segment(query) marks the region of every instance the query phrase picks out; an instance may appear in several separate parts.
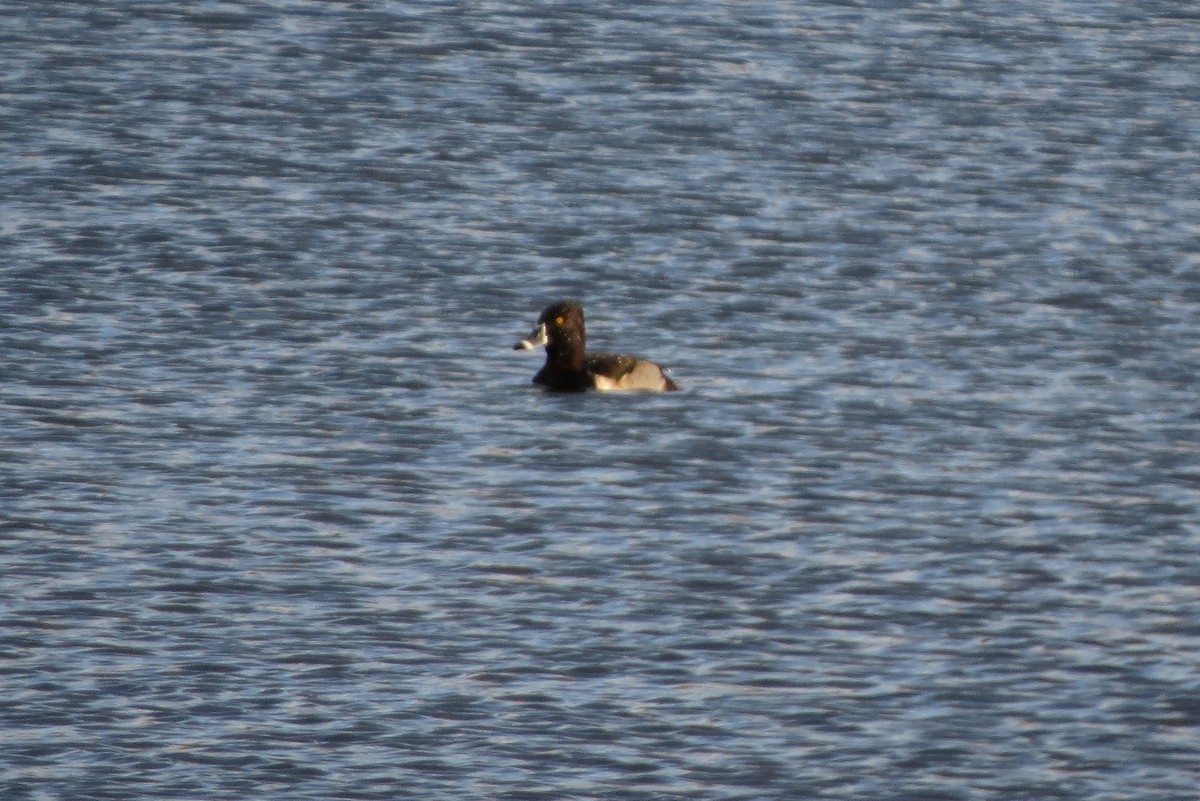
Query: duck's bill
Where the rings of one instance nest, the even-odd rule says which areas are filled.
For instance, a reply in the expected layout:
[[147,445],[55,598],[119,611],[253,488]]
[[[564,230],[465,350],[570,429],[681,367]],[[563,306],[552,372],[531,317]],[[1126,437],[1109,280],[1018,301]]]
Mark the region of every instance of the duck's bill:
[[545,323],[541,323],[535,328],[529,337],[518,342],[513,346],[515,350],[530,350],[547,345],[548,340]]

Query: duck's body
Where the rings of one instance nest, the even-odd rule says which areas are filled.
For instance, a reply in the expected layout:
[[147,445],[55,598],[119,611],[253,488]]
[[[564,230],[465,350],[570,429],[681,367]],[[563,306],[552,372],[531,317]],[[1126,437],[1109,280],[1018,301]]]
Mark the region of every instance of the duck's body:
[[542,313],[532,334],[515,345],[514,349],[533,349],[544,345],[547,355],[546,363],[532,380],[552,391],[577,392],[593,389],[601,391],[675,391],[680,387],[667,376],[660,365],[638,357],[623,354],[587,353],[583,309],[577,302],[561,301],[547,307]]

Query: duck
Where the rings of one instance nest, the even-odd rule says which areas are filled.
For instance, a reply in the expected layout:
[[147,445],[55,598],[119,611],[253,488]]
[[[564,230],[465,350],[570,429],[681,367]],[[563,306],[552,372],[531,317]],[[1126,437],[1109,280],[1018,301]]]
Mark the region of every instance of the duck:
[[604,353],[587,353],[583,307],[578,301],[562,300],[551,304],[543,310],[531,334],[514,345],[514,350],[532,350],[544,346],[547,361],[531,381],[552,392],[581,392],[591,389],[599,391],[649,391],[653,392],[676,391],[680,389],[659,364],[632,355]]

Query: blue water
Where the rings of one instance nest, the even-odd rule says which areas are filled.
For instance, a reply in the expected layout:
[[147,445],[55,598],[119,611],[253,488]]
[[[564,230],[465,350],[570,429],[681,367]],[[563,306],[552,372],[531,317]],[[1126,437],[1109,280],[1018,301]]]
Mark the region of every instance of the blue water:
[[[1183,3],[566,3],[0,3],[0,354],[0,798],[8,799],[911,799],[1195,799],[1200,763],[1200,129],[1200,14]],[[591,344],[667,363],[683,393],[549,396],[529,383],[541,360],[509,348],[558,297],[585,302]]]

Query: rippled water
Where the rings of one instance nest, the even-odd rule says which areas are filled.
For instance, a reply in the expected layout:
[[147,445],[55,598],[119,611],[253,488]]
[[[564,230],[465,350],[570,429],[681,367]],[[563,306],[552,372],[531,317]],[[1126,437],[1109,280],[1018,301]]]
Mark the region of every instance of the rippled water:
[[[0,3],[1,273],[0,500],[0,794],[6,799],[1192,799],[1200,772],[1200,380],[1200,15],[1181,3],[474,3]],[[664,361],[686,391],[669,395],[547,396],[528,383],[540,361],[508,350],[545,303],[563,296],[586,302],[591,343]]]

